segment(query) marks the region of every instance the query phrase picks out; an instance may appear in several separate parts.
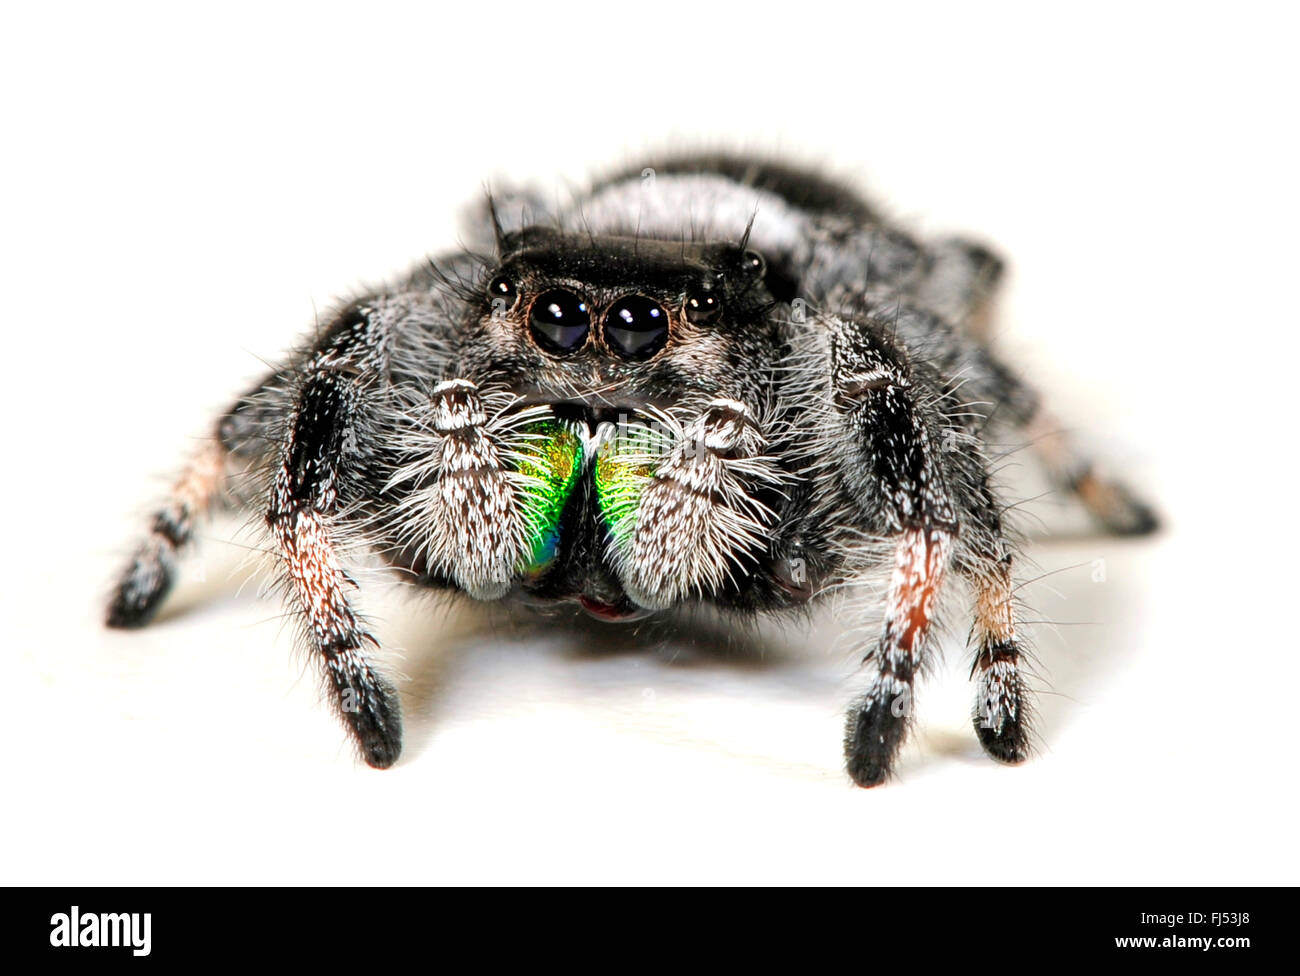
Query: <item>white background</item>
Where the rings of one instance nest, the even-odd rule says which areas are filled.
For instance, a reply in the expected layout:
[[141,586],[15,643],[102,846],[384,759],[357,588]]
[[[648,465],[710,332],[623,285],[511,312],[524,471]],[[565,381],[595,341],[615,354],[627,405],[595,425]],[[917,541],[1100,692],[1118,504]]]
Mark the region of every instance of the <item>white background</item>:
[[[1294,437],[1297,233],[1294,22],[1278,8],[1090,5],[1068,15],[1036,6],[799,4],[301,6],[47,6],[0,19],[0,269],[4,338],[4,802],[0,806],[0,880],[17,883],[744,882],[1159,884],[1295,883],[1296,678]],[[842,772],[839,717],[852,667],[828,622],[751,655],[708,653],[681,640],[637,652],[622,630],[526,632],[414,602],[379,611],[385,643],[399,651],[409,735],[402,764],[381,774],[356,764],[275,604],[221,585],[241,554],[215,526],[172,610],[146,632],[110,633],[98,624],[109,581],[179,461],[213,414],[337,298],[456,241],[456,211],[492,177],[530,178],[551,189],[662,146],[700,144],[783,150],[858,180],[889,210],[923,232],[967,231],[995,243],[1012,265],[998,341],[1106,459],[1160,504],[1169,526],[1158,539],[1033,541],[1022,569],[1034,620],[1042,686],[1041,755],[1015,770],[983,759],[970,729],[961,624],[919,700],[920,722],[892,786],[858,791]],[[1071,520],[1059,498],[1029,506],[1050,524]]]

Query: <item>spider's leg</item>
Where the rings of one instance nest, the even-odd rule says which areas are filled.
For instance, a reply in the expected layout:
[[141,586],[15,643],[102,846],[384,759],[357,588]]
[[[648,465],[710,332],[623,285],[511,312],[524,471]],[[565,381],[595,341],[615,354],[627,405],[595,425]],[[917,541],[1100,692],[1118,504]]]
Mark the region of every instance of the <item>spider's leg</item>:
[[924,650],[945,570],[953,569],[966,579],[975,593],[974,635],[979,693],[975,714],[976,731],[986,752],[1004,762],[1020,762],[1028,753],[1029,702],[1021,671],[1012,592],[1013,550],[1003,531],[1001,506],[990,486],[987,465],[973,419],[961,400],[949,392],[933,362],[911,363],[895,343],[894,321],[885,329],[835,320],[831,328],[832,378],[840,444],[831,451],[843,458],[841,476],[849,498],[863,500],[857,519],[870,530],[896,540],[882,634],[863,662],[873,670],[871,684],[849,720],[845,743],[851,775],[862,785],[873,785],[885,779],[911,713],[912,677],[924,662]]
[[1154,509],[1131,490],[1125,483],[1110,476],[1097,461],[1080,449],[1072,436],[1046,408],[1040,406],[1021,426],[1033,451],[1045,468],[1052,483],[1062,490],[1077,498],[1107,534],[1122,536],[1147,535],[1159,529],[1160,520]]
[[208,515],[221,509],[257,506],[265,496],[264,474],[277,462],[278,429],[293,404],[292,370],[276,370],[267,375],[229,407],[182,471],[163,506],[153,515],[150,531],[118,578],[106,615],[107,626],[123,628],[143,627],[155,617],[178,577],[178,559],[195,545],[195,531]]
[[1122,536],[1149,534],[1159,528],[1159,520],[1154,510],[1121,481],[1109,476],[1099,463],[1079,448],[1072,436],[1063,429],[1044,404],[1042,396],[988,349],[968,339],[957,344],[961,361],[946,365],[954,375],[961,373],[971,380],[961,390],[963,396],[990,405],[987,420],[1026,439],[1029,447],[1042,465],[1051,484],[1059,491],[1078,500],[1093,519],[1107,534]]
[[874,540],[885,539],[892,549],[892,568],[881,629],[862,657],[868,685],[848,715],[844,742],[848,771],[860,786],[875,786],[888,777],[912,716],[913,681],[925,664],[934,631],[936,610],[959,532],[957,509],[941,454],[940,432],[947,423],[935,408],[935,385],[917,374],[885,330],[866,323],[830,319],[832,408],[824,436],[828,439],[821,454],[833,458],[845,508],[830,521],[847,523],[853,531],[845,548],[850,571],[856,556],[851,539],[858,536],[868,541],[864,564],[876,560]]
[[[878,230],[857,234],[822,257],[806,286],[817,296],[826,298],[834,308],[867,309],[870,315],[889,321],[909,348],[923,353],[949,376],[960,378],[963,396],[993,409],[991,419],[1025,435],[1057,489],[1077,498],[1106,532],[1118,535],[1145,535],[1159,527],[1156,513],[1121,482],[1110,478],[1063,431],[1044,406],[1041,395],[999,359],[989,346],[991,309],[1002,267],[1000,260],[980,245],[959,238],[943,239],[922,247],[908,238]],[[909,296],[900,304],[899,294]]]
[[224,482],[227,452],[216,436],[203,444],[191,459],[174,485],[166,503],[154,516],[148,536],[140,545],[121,574],[109,603],[106,618],[107,626],[122,628],[143,627],[154,617],[173,585],[176,577],[178,557],[192,542],[196,523],[207,514]]
[[986,464],[974,441],[962,445],[948,460],[958,486],[963,514],[961,544],[954,562],[974,594],[972,641],[976,652],[971,674],[978,682],[973,722],[982,747],[990,756],[1005,763],[1017,763],[1028,757],[1032,704],[1021,672],[1021,642],[1017,635],[1013,587],[1014,550],[1002,531],[1002,508],[990,487]]
[[926,662],[933,626],[935,606],[944,581],[953,542],[951,533],[943,529],[911,526],[895,538],[894,566],[886,599],[884,625],[876,642],[863,659],[863,670],[871,675],[868,687],[848,713],[844,743],[848,772],[859,786],[870,787],[886,781],[904,739],[912,716],[915,678]]
[[968,402],[968,411],[983,416],[983,422],[1025,437],[1056,489],[1077,499],[1107,533],[1117,535],[1145,535],[1157,529],[1159,520],[1152,509],[1121,482],[1106,475],[1098,463],[1081,451],[1069,434],[1063,431],[1044,404],[1044,397],[983,342],[953,327],[930,311],[891,300],[886,307],[893,327],[911,350],[917,351],[945,374],[959,379],[958,395]]
[[1031,702],[1021,672],[1021,649],[1015,633],[1010,566],[1009,560],[972,580],[976,596],[974,636],[977,655],[972,666],[972,675],[978,682],[973,722],[982,747],[992,757],[1003,762],[1016,763],[1024,760],[1029,752]]
[[[766,443],[756,412],[738,400],[719,398],[712,401],[680,433],[665,453],[653,459],[617,455],[618,441],[606,446],[597,470],[597,486],[611,531],[611,557],[627,594],[640,606],[659,609],[721,588],[767,543],[767,528],[775,517],[771,509],[755,497],[781,480],[774,461],[763,454]],[[633,503],[620,504],[620,495]],[[643,465],[649,461],[653,474]]]
[[367,659],[366,647],[378,645],[349,603],[348,590],[355,585],[342,567],[336,543],[339,493],[347,451],[363,412],[365,375],[352,366],[323,356],[309,371],[297,399],[282,457],[272,488],[266,522],[279,550],[289,600],[303,621],[306,639],[323,667],[336,708],[371,766],[384,769],[397,760],[401,750],[401,722],[398,695]]

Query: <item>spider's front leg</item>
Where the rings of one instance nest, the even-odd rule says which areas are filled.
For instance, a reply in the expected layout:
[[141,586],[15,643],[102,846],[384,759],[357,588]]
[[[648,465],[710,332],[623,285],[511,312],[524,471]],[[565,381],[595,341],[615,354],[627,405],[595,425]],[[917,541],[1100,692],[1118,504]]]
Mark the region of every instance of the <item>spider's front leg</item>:
[[[993,757],[1013,762],[1023,758],[1026,731],[1011,606],[1010,557],[1001,536],[1000,516],[975,439],[960,425],[961,407],[942,396],[942,383],[924,367],[911,363],[884,328],[833,318],[829,322],[833,403],[824,454],[836,458],[845,507],[838,516],[867,541],[861,557],[865,569],[875,556],[875,539],[885,538],[893,550],[882,628],[863,658],[870,681],[846,722],[845,749],[849,773],[860,786],[876,786],[889,776],[913,714],[914,680],[927,662],[938,604],[947,579],[955,569],[972,583],[977,594],[976,628],[980,644],[981,709],[976,719],[982,744]],[[858,557],[851,541],[845,547],[850,566]]]
[[347,591],[355,585],[341,564],[337,543],[340,488],[365,410],[367,374],[356,365],[325,354],[309,369],[296,403],[272,488],[266,522],[279,550],[290,599],[304,621],[307,640],[325,672],[334,705],[351,732],[368,764],[377,768],[391,767],[401,753],[401,721],[398,695],[367,659],[367,647],[378,645],[349,602]]
[[841,474],[856,520],[868,526],[868,536],[883,535],[892,542],[892,566],[881,631],[862,659],[870,681],[847,717],[844,745],[849,774],[861,786],[874,786],[888,778],[912,717],[914,681],[928,653],[939,596],[948,571],[958,529],[954,505],[937,459],[937,448],[913,391],[908,366],[885,345],[865,331],[858,337],[842,335],[832,373],[844,458]]

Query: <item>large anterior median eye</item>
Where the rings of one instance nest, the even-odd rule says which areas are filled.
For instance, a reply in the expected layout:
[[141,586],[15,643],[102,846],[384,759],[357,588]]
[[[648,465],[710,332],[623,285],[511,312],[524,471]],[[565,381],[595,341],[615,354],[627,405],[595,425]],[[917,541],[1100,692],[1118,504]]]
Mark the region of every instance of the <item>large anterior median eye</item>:
[[665,345],[668,335],[668,315],[661,305],[641,295],[629,295],[620,299],[609,308],[604,318],[604,334],[606,343],[614,350],[626,358],[640,360],[650,358]]
[[580,296],[563,289],[552,289],[538,296],[533,302],[529,320],[529,329],[535,341],[546,351],[560,355],[572,353],[584,345],[590,329],[590,318],[587,304]]

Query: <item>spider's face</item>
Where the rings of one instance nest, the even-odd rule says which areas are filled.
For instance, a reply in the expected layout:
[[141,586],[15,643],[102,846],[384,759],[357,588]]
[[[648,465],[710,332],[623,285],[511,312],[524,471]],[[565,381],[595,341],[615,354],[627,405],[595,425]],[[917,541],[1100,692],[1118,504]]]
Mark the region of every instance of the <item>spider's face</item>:
[[639,404],[672,405],[699,393],[710,395],[730,384],[739,359],[749,350],[748,366],[753,366],[754,344],[767,331],[766,314],[773,301],[763,285],[764,262],[757,254],[730,243],[682,243],[614,237],[596,238],[563,234],[543,228],[528,228],[506,238],[502,260],[490,275],[479,320],[495,365],[530,402],[580,402],[592,408]]
[[775,359],[775,328],[767,315],[774,303],[763,283],[764,259],[733,243],[689,243],[570,235],[533,227],[506,237],[500,264],[492,270],[474,328],[484,371],[505,379],[523,409],[545,407],[553,420],[527,428],[527,472],[538,477],[529,517],[536,533],[523,587],[543,601],[576,600],[593,615],[613,619],[638,615],[641,609],[630,600],[611,562],[610,549],[616,547],[659,456],[671,448],[672,438],[656,428],[658,416],[693,413],[719,397],[751,399],[765,363]]

